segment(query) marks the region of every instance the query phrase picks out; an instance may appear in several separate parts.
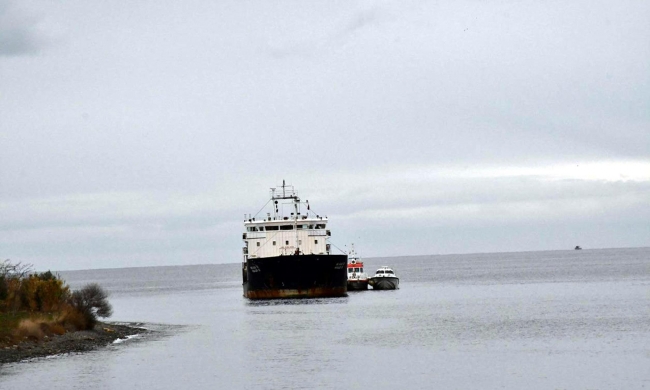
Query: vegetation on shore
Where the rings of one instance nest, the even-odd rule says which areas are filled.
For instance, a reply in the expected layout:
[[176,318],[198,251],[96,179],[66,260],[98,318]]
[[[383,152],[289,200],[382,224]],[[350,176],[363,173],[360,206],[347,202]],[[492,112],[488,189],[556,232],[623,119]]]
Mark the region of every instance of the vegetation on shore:
[[38,341],[68,332],[94,329],[99,317],[108,317],[113,313],[105,291],[98,284],[90,284],[77,291],[72,291],[59,276],[49,271],[40,273],[33,272],[31,266],[20,263],[13,263],[9,260],[0,261],[0,347],[6,347],[27,340]]

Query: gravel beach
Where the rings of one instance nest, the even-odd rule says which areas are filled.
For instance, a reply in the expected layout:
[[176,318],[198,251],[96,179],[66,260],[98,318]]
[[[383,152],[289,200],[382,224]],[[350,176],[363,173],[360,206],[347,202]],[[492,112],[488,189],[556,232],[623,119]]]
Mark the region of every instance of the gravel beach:
[[99,322],[93,330],[71,332],[58,336],[54,336],[38,341],[26,340],[20,343],[0,349],[0,364],[19,362],[24,360],[60,354],[84,352],[90,351],[107,346],[119,339],[125,339],[129,336],[151,332],[141,327],[136,323],[111,323]]

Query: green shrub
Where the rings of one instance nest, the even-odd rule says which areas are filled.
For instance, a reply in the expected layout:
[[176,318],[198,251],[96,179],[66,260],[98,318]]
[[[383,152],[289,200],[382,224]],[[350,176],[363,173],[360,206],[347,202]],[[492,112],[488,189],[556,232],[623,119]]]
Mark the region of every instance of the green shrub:
[[7,260],[0,262],[0,313],[9,311],[16,312],[25,310],[32,312],[52,312],[62,310],[69,298],[69,289],[59,277],[50,271],[30,274],[32,265],[14,264]]
[[71,293],[69,288],[59,276],[49,271],[38,273],[32,273],[31,266],[5,260],[0,262],[0,348],[10,342],[12,337],[40,339],[45,335],[61,334],[68,330],[72,331],[90,329],[94,328],[98,317],[109,317],[112,313],[112,309],[107,299],[107,294],[98,284],[90,284],[77,291]]
[[4,275],[0,275],[0,302],[4,301],[7,297],[8,293],[8,288],[6,278]]

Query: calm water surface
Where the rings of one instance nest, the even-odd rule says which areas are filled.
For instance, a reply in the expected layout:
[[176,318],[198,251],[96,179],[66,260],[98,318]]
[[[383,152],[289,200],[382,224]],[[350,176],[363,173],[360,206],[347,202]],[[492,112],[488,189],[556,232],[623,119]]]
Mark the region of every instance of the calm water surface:
[[375,389],[639,389],[650,387],[650,248],[537,252],[366,259],[366,269],[372,272],[381,265],[393,266],[401,280],[401,290],[352,292],[348,298],[254,302],[243,299],[238,264],[77,271],[60,273],[73,288],[96,281],[110,291],[115,321],[141,321],[162,336],[130,340],[96,352],[0,366],[0,389],[218,389],[296,389],[300,388]]

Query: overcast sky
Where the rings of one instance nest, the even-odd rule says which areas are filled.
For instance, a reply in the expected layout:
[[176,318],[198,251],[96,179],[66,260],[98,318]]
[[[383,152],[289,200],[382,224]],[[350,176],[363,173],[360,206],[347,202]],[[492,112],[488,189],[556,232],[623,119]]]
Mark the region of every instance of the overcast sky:
[[650,3],[646,1],[322,1],[0,0],[0,258],[31,263],[37,270],[240,262],[244,213],[255,213],[268,201],[269,189],[287,180],[317,213],[329,216],[333,245],[345,250],[353,242],[363,257],[483,252],[650,246]]

